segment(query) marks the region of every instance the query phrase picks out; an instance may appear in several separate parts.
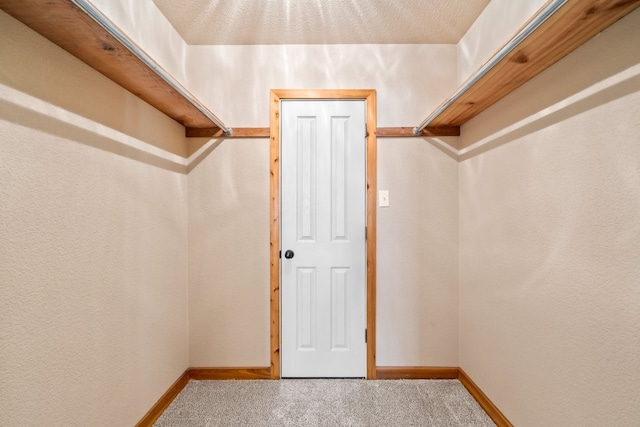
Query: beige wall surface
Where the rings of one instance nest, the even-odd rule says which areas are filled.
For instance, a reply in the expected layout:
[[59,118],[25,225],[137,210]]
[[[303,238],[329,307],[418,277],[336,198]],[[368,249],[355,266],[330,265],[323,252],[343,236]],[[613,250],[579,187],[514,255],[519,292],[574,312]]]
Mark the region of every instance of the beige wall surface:
[[269,315],[269,139],[264,139],[209,141],[193,159],[188,182],[189,237],[190,367],[214,366],[270,366]]
[[463,134],[495,147],[459,164],[460,200],[460,365],[516,426],[636,426],[640,417],[640,280],[640,68],[640,11],[636,11],[463,127]]
[[[267,366],[269,362],[269,151],[267,139],[190,141],[203,146],[188,158],[182,127],[0,11],[0,374],[0,425],[132,425],[188,366]],[[460,365],[516,425],[633,425],[638,419],[640,288],[640,157],[638,136],[640,129],[640,12],[634,13],[463,127],[461,164],[453,160],[439,139],[379,139],[377,188],[390,191],[390,208],[378,208],[378,365]],[[166,42],[154,44],[134,21],[151,9],[154,22],[165,22],[149,0],[133,9],[100,0],[99,4],[228,124],[235,126],[268,126],[268,95],[271,88],[375,88],[378,92],[378,126],[413,126],[455,89],[459,76],[487,55],[476,46],[453,45],[423,46],[187,46],[181,61],[171,62],[166,47],[184,49],[172,32]],[[503,37],[489,30],[493,1],[473,30],[484,34],[485,48]],[[533,1],[511,11],[521,17]]]
[[[456,86],[456,45],[253,46],[187,46],[188,56],[184,61],[183,46],[173,40],[175,31],[161,32],[159,38],[148,38],[149,30],[132,24],[142,20],[163,29],[167,23],[149,0],[132,6],[127,3],[98,1],[98,7],[169,70],[178,65],[175,72],[199,98],[231,126],[269,126],[269,90],[275,88],[376,88],[378,96],[378,126],[414,126]],[[267,366],[269,362],[268,141],[210,141],[189,160],[189,228],[190,358],[192,366]],[[432,365],[455,364],[457,306],[456,230],[449,225],[456,224],[457,198],[436,186],[424,193],[422,181],[434,179],[449,188],[456,188],[457,175],[450,173],[456,162],[435,148],[443,145],[438,139],[411,144],[401,140],[388,143],[379,161],[380,170],[397,170],[417,175],[415,181],[389,172],[385,178],[393,197],[398,192],[399,203],[415,191],[417,196],[391,208],[391,219],[379,224],[378,238],[402,246],[422,248],[409,254],[396,255],[394,251],[382,250],[378,288],[383,295],[394,296],[379,305],[379,362],[388,365],[419,364]],[[439,215],[428,230],[438,231],[438,238],[428,243],[403,218],[414,210],[431,204]],[[401,301],[426,301],[437,294],[441,305],[429,304],[429,310],[404,310]],[[433,162],[439,168],[419,171],[417,158]],[[432,272],[423,270],[424,256],[436,267]],[[401,168],[407,162],[415,166],[411,170]],[[167,57],[167,51],[175,51],[177,58]],[[424,342],[415,339],[426,333]]]
[[[269,148],[267,139],[250,141],[229,140],[221,143],[211,141],[191,158],[196,160],[189,176],[190,334],[192,366],[269,366]],[[378,232],[378,365],[456,365],[457,338],[457,163],[440,149],[443,142],[436,140],[380,140],[378,163],[380,181],[390,192],[392,206],[379,211]],[[219,104],[227,122],[243,126],[269,126],[269,90],[275,88],[376,88],[378,96],[378,125],[383,126],[416,126],[423,114],[455,87],[456,52],[454,45],[431,46],[190,46],[190,88],[209,104]],[[429,215],[430,224],[418,225],[420,215]]]
[[458,304],[458,234],[458,201],[457,162],[441,152],[426,140],[418,138],[390,139],[378,140],[378,189],[389,191],[390,207],[378,207],[377,274],[377,361],[378,366],[458,366],[457,354]]
[[4,13],[0,14],[0,426],[50,425],[91,426],[134,425],[188,366],[186,169],[174,156],[156,146],[184,144],[182,127]]
[[189,88],[227,123],[239,127],[250,126],[269,127],[269,90],[276,89],[376,89],[378,105],[378,126],[415,126],[456,87],[456,45],[269,45],[247,46],[209,46],[196,45],[189,46],[188,57]]

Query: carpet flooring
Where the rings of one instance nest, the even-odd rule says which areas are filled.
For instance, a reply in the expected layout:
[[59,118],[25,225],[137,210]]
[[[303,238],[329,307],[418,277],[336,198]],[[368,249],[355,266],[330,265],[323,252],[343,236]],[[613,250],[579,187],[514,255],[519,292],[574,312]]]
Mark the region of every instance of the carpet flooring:
[[154,425],[158,427],[199,426],[203,427],[224,426],[464,426],[496,426],[458,380],[375,380],[369,381],[353,379],[316,379],[310,380],[286,379],[277,381],[258,380],[230,381],[190,381]]

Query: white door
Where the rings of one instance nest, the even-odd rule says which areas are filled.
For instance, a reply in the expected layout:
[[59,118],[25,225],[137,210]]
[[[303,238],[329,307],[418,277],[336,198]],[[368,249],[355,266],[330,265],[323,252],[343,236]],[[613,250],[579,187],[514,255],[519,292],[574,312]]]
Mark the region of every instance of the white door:
[[366,377],[366,372],[366,173],[365,100],[283,100],[281,104],[281,371],[281,377]]

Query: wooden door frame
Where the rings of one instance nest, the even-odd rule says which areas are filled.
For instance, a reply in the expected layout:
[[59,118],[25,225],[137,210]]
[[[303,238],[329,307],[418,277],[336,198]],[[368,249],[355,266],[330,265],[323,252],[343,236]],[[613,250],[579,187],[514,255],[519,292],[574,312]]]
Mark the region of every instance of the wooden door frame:
[[366,217],[367,235],[366,246],[367,268],[367,338],[366,375],[367,379],[376,379],[376,332],[376,238],[377,140],[376,136],[377,120],[376,90],[370,89],[336,90],[287,90],[275,89],[271,91],[270,116],[270,303],[271,379],[280,379],[280,235],[281,231],[280,212],[280,101],[290,99],[323,100],[356,99],[365,100],[367,137],[366,146]]

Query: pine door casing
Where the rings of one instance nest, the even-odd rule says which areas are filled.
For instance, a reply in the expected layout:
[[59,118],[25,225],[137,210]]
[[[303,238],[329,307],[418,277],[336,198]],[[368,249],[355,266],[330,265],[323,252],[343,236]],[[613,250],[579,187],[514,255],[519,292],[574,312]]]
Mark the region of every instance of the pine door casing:
[[281,224],[280,211],[281,207],[280,148],[281,131],[280,126],[281,101],[289,99],[360,100],[365,100],[366,122],[366,224],[367,229],[366,250],[366,327],[367,331],[366,354],[366,378],[375,379],[375,263],[376,241],[376,158],[377,154],[376,139],[376,97],[375,90],[271,90],[271,99],[270,150],[271,168],[270,190],[271,194],[270,216],[271,224],[271,275],[270,279],[271,293],[271,377],[276,379],[281,377],[280,354],[280,315],[280,284],[281,280],[280,251],[286,249],[281,246]]

